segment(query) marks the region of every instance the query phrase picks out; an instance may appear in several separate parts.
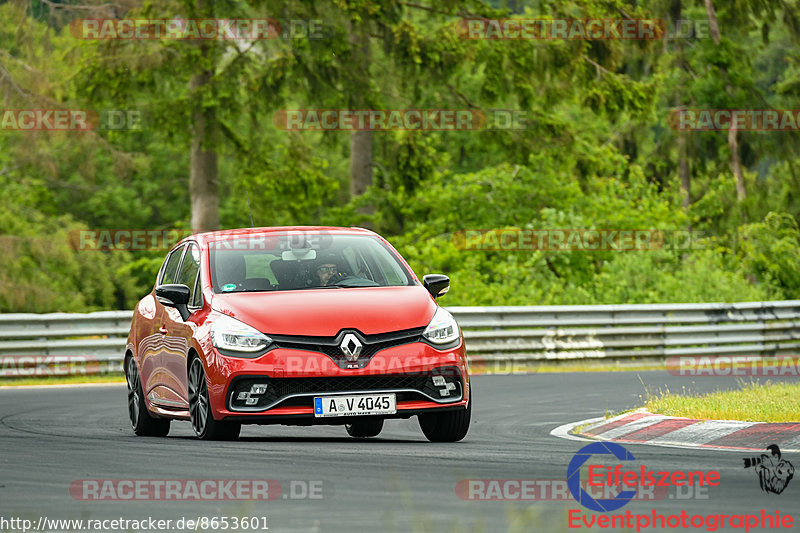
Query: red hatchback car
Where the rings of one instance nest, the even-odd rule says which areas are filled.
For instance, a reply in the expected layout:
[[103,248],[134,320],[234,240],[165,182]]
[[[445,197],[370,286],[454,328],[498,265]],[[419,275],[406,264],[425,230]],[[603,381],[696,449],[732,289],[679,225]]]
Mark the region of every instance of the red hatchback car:
[[358,228],[290,227],[244,229],[197,234],[183,240],[169,252],[160,270],[153,291],[136,305],[125,356],[130,421],[136,435],[166,436],[172,419],[188,420],[200,439],[236,439],[243,424],[342,424],[353,438],[379,435],[385,419],[417,416],[423,433],[431,441],[453,442],[464,438],[470,425],[471,404],[467,358],[461,332],[453,316],[434,301],[449,289],[449,279],[442,275],[425,275],[421,283],[391,244],[373,232]]

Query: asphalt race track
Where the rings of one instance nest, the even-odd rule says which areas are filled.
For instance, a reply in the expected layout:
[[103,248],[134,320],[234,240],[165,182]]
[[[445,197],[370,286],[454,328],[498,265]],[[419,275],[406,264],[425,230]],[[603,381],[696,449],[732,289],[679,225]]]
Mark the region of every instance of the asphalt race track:
[[[128,426],[124,385],[59,388],[0,389],[0,516],[7,518],[128,519],[264,516],[270,531],[445,532],[566,531],[569,509],[584,509],[575,501],[465,501],[456,494],[456,483],[466,479],[513,479],[564,480],[571,456],[586,443],[552,437],[549,431],[560,425],[640,405],[643,384],[679,390],[684,386],[697,391],[734,387],[734,378],[709,377],[690,379],[671,376],[664,372],[619,372],[473,377],[476,401],[470,433],[461,444],[431,444],[426,441],[415,420],[387,422],[381,437],[361,442],[348,437],[343,427],[245,426],[238,442],[205,443],[193,439],[188,422],[173,422],[169,438],[136,438]],[[654,502],[633,501],[621,511],[672,513],[758,513],[762,510],[800,515],[800,472],[781,495],[762,493],[755,473],[742,467],[743,453],[625,445],[648,470],[718,470],[722,481],[701,498],[673,494]],[[154,479],[158,480],[213,479],[269,479],[281,482],[281,496],[271,501],[85,501],[72,497],[69,488],[74,481],[85,479]],[[800,457],[784,457],[800,468]],[[316,491],[313,499],[305,498],[307,490]]]

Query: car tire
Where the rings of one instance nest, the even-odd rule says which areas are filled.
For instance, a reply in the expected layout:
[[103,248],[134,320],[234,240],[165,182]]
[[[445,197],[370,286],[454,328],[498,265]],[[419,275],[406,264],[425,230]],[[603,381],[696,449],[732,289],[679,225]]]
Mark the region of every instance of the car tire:
[[345,425],[346,431],[351,437],[360,438],[365,438],[376,437],[382,431],[384,420],[379,418],[380,419],[367,419],[355,421],[353,423]]
[[147,409],[137,365],[134,357],[129,356],[126,361],[125,370],[128,389],[128,411],[132,429],[137,436],[152,436],[163,437],[168,434],[170,427],[170,420],[152,417]]
[[470,394],[469,404],[466,409],[436,413],[422,414],[418,415],[418,421],[423,433],[430,442],[456,442],[462,440],[466,435],[469,429],[471,418],[472,394]]
[[196,436],[202,440],[236,440],[239,436],[241,428],[241,423],[221,421],[214,419],[210,403],[206,375],[201,359],[196,356],[190,362],[188,380],[190,421]]

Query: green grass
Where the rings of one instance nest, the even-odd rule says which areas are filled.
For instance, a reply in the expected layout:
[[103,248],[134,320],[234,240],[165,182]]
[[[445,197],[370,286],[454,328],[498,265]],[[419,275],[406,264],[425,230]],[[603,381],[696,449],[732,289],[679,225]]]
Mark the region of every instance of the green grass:
[[740,390],[722,391],[699,395],[692,395],[685,389],[679,394],[672,393],[669,389],[656,392],[646,391],[645,406],[650,412],[667,415],[701,419],[734,420],[764,422],[800,422],[800,384],[788,383],[757,382],[747,383],[740,381]]
[[125,383],[125,376],[121,373],[110,373],[108,374],[61,376],[35,377],[16,378],[0,377],[0,386],[10,386],[49,385],[79,384],[90,383]]

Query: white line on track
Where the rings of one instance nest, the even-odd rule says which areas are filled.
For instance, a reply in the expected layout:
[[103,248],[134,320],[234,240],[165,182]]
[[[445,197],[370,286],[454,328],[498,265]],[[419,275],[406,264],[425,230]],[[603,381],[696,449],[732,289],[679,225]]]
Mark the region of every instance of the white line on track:
[[574,428],[579,426],[597,423],[605,420],[605,417],[598,417],[577,422],[565,424],[557,427],[550,432],[550,435],[561,438],[571,440],[589,442],[593,442],[598,439],[592,439],[571,434],[570,431]]

